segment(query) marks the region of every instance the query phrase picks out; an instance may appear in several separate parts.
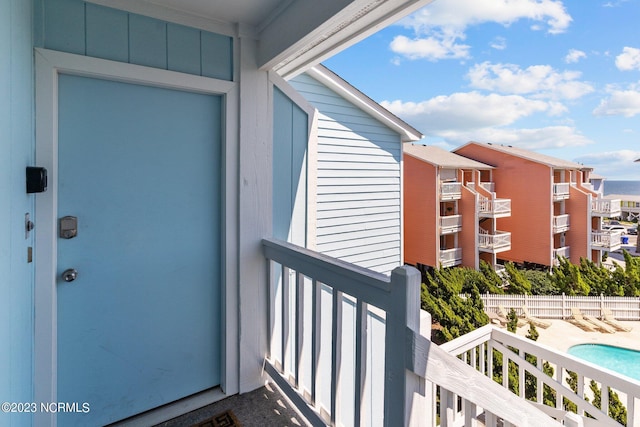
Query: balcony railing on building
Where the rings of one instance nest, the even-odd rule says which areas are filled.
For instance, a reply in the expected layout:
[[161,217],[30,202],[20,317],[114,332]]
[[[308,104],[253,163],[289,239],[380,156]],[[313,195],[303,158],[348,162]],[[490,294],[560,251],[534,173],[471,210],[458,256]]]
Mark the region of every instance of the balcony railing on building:
[[[420,273],[409,267],[399,267],[388,277],[288,243],[268,239],[263,241],[263,251],[267,261],[268,286],[266,290],[269,300],[267,326],[268,353],[264,362],[264,371],[274,380],[312,425],[391,426],[422,426],[426,427],[467,425],[504,426],[561,426],[559,422],[431,342],[429,338],[431,325],[428,314],[420,311]],[[554,418],[565,421],[565,426],[568,418],[562,413]]]
[[459,182],[441,182],[440,187],[440,200],[457,200],[461,198],[462,192],[461,194],[462,184]]
[[511,249],[511,233],[503,231],[497,231],[493,234],[488,233],[481,230],[478,235],[478,245],[479,251],[484,252],[496,253],[501,252],[507,251]]
[[450,267],[462,264],[462,248],[453,248],[451,249],[440,250],[440,254],[439,259],[441,267]]
[[621,243],[622,231],[593,231],[591,234],[591,241],[592,247],[599,249],[603,249],[609,251],[613,251],[617,250],[621,248]]
[[570,184],[568,183],[554,183],[553,186],[553,199],[557,201],[558,200],[568,199],[570,194]]
[[462,215],[449,215],[440,217],[440,233],[441,235],[454,233],[459,232],[462,228]]
[[478,203],[478,209],[480,217],[489,218],[494,218],[507,217],[511,215],[511,199],[492,199],[481,197]]
[[558,259],[563,257],[566,258],[570,258],[570,248],[569,246],[566,246],[562,247],[553,249],[554,265],[558,264]]
[[[492,193],[495,192],[495,183],[493,182],[480,182],[480,187],[481,187],[485,190]],[[476,185],[475,182],[467,182],[465,185],[469,188],[473,190],[475,190]]]
[[493,182],[481,182],[480,185],[483,188],[487,191],[492,193],[495,192],[495,183]]
[[553,232],[554,234],[568,231],[570,229],[569,216],[568,214],[561,214],[563,215],[558,215],[553,217]]
[[617,217],[622,215],[621,204],[621,199],[594,199],[591,203],[591,210],[593,216],[607,217]]

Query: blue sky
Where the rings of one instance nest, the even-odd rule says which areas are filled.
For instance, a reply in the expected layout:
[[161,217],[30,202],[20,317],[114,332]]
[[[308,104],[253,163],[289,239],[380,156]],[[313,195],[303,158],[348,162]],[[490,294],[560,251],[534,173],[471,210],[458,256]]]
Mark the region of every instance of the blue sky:
[[640,156],[640,0],[436,0],[408,18],[377,33],[326,61],[325,65],[426,135],[423,143],[437,145],[450,150],[471,140],[513,145],[594,167],[595,171],[611,180],[640,179],[640,164],[632,162]]

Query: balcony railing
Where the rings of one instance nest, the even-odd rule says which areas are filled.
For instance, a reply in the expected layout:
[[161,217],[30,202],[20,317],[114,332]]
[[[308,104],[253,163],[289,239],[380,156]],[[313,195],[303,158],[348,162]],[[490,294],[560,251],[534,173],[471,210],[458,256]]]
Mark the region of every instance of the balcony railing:
[[[507,426],[557,426],[561,424],[440,348],[420,333],[420,273],[411,267],[398,267],[392,272],[391,278],[288,243],[268,239],[263,241],[263,251],[267,261],[269,309],[267,327],[268,352],[265,361],[265,371],[278,385],[312,425],[393,426],[421,426],[428,427],[460,425],[460,408],[464,408],[464,425],[477,425],[480,418],[486,427]],[[439,425],[436,420],[437,397],[440,392]],[[424,325],[430,331],[430,322]]]
[[487,191],[490,192],[495,192],[495,183],[493,182],[481,182],[480,185],[482,187]]
[[440,263],[442,267],[449,267],[459,265],[462,263],[462,248],[454,248],[452,249],[440,250]]
[[493,218],[506,217],[511,215],[511,199],[497,199],[481,198],[478,205],[478,209],[480,217],[489,217]]
[[564,246],[566,247],[555,248],[553,251],[554,260],[554,264],[557,264],[558,262],[557,260],[562,257],[566,258],[570,258],[570,247],[568,246]]
[[449,234],[459,232],[462,228],[462,215],[449,215],[440,217],[440,233],[441,235],[445,234]]
[[569,198],[570,192],[570,184],[568,183],[554,183],[553,186],[553,199],[556,200],[561,200]]
[[622,215],[621,206],[621,199],[594,199],[591,204],[592,215],[596,216],[609,217],[617,217]]
[[570,229],[569,216],[568,214],[564,214],[562,215],[558,215],[553,217],[553,233],[559,233],[567,231]]
[[440,185],[440,200],[456,200],[461,198],[461,192],[462,184],[459,182],[442,182]]
[[[608,411],[600,409],[609,407],[610,397],[614,391],[620,398],[627,409],[627,419],[626,426],[640,426],[640,412],[636,400],[640,398],[640,382],[622,376],[616,373],[581,360],[525,338],[499,329],[490,324],[440,346],[451,354],[458,356],[469,365],[488,377],[493,378],[498,368],[497,376],[501,376],[502,386],[509,390],[509,384],[513,377],[509,372],[511,366],[515,366],[517,371],[517,388],[520,399],[526,399],[534,406],[559,420],[568,415],[564,407],[566,401],[572,402],[577,409],[577,414],[571,415],[574,425],[621,427],[619,423],[609,416]],[[589,396],[591,380],[601,389],[601,403],[599,408],[593,404],[593,396]],[[555,396],[555,407],[545,405],[543,396]],[[554,369],[552,376],[542,370],[545,365]]]
[[591,242],[593,247],[598,248],[604,249],[608,251],[613,251],[617,250],[621,248],[621,242],[622,232],[618,231],[593,231],[591,234]]
[[500,252],[507,251],[511,249],[511,232],[497,231],[496,230],[495,234],[489,234],[480,232],[478,236],[478,247],[480,251],[485,252],[497,253]]
[[[495,183],[491,182],[480,182],[480,187],[481,187],[485,190],[492,193],[495,192]],[[475,190],[476,186],[475,182],[467,182],[465,185],[469,188],[473,190]]]

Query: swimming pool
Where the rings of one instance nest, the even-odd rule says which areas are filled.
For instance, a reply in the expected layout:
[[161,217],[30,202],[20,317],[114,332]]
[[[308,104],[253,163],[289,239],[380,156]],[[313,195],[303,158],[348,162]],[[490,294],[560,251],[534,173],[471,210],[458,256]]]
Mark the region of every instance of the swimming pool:
[[568,349],[568,353],[572,355],[600,366],[622,374],[640,381],[640,351],[602,344],[581,344],[573,346]]

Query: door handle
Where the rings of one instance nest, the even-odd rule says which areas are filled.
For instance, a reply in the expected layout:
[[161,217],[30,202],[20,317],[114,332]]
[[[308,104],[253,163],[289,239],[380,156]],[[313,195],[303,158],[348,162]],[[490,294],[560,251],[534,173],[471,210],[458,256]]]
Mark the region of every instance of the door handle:
[[78,274],[77,270],[76,270],[72,268],[66,270],[62,273],[62,277],[66,282],[70,282],[74,281],[77,278]]

